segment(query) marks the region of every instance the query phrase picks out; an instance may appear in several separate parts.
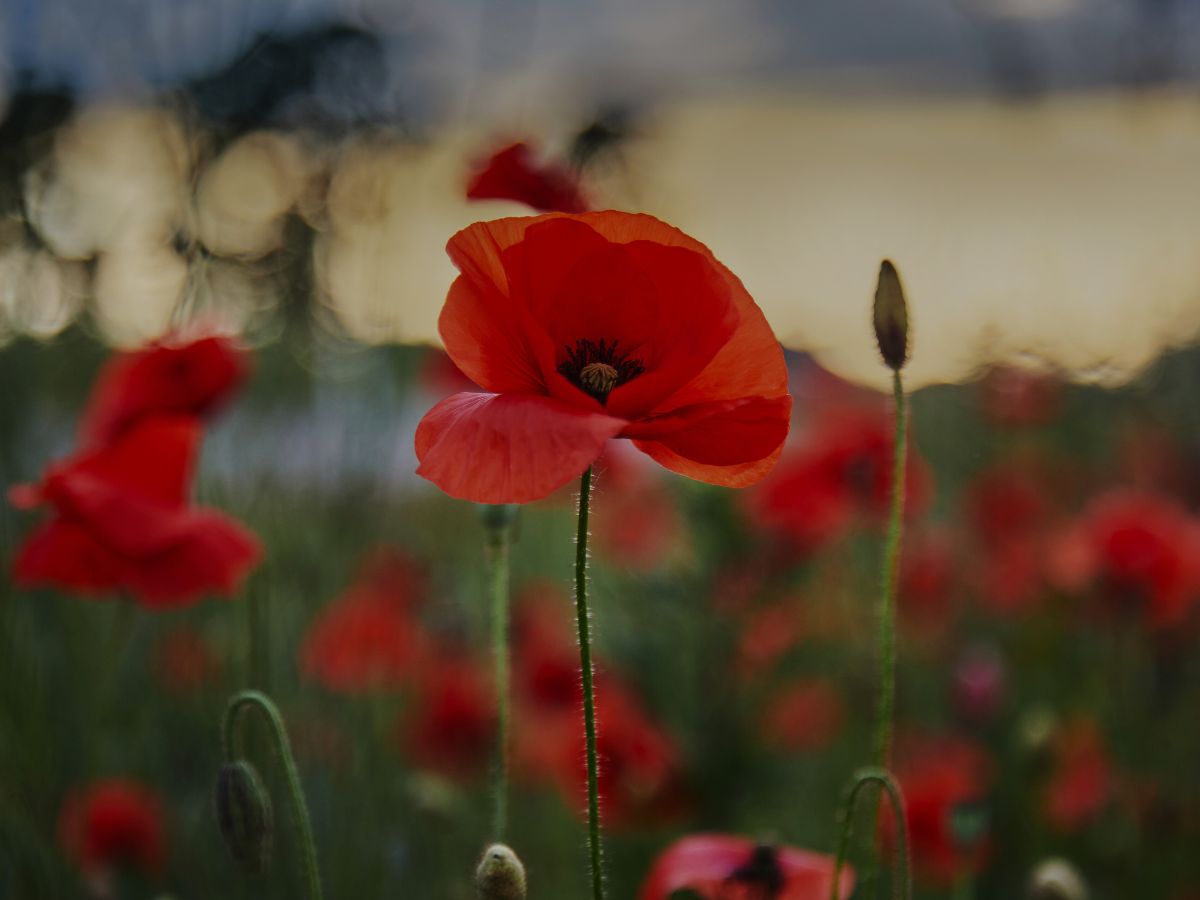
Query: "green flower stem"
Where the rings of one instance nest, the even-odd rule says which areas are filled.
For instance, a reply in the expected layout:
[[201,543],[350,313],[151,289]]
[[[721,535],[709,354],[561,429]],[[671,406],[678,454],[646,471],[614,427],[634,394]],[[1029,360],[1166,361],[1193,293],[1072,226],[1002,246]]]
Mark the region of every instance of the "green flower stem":
[[510,716],[509,601],[509,554],[511,526],[506,522],[488,526],[486,551],[488,571],[488,587],[491,609],[491,628],[497,713],[497,755],[494,794],[493,836],[496,841],[503,841],[507,830],[510,760]]
[[590,625],[587,598],[587,546],[590,497],[593,471],[590,466],[581,476],[576,554],[575,580],[577,624],[583,692],[583,705],[586,745],[588,801],[588,836],[593,900],[603,900],[605,895],[603,879],[601,834],[599,820],[598,763],[592,662],[590,640]]
[[[880,694],[876,713],[873,763],[881,770],[889,767],[894,713],[896,652],[895,615],[899,560],[903,529],[907,459],[907,401],[899,370],[894,370],[892,379],[895,420],[890,508],[881,574],[879,610],[879,674]],[[875,896],[874,886],[877,876],[878,860],[876,856],[869,864],[864,881],[864,896]],[[872,806],[872,821],[877,820],[880,800],[878,794]]]
[[282,717],[272,700],[260,691],[248,690],[236,694],[227,705],[221,728],[221,741],[226,762],[232,762],[244,755],[238,727],[241,711],[250,707],[257,708],[269,723],[278,760],[284,771],[290,795],[294,824],[301,853],[304,879],[306,883],[309,900],[322,900],[322,890],[310,817],[295,761]]
[[843,802],[840,821],[841,829],[836,856],[830,896],[832,900],[841,900],[840,887],[841,873],[845,863],[853,827],[854,814],[857,800],[862,789],[869,784],[876,784],[889,797],[895,821],[896,839],[896,880],[893,886],[893,895],[901,900],[911,900],[912,890],[908,831],[902,792],[892,775],[887,770],[873,767],[858,770]]

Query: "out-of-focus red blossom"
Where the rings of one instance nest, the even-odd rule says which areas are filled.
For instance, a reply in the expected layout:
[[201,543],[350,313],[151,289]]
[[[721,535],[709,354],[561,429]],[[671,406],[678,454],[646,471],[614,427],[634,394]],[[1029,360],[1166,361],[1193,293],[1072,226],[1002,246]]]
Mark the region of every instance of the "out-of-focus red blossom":
[[618,442],[610,442],[596,464],[597,484],[603,488],[596,492],[592,508],[593,542],[599,557],[631,570],[648,572],[684,548],[685,531],[679,511],[652,462],[643,455]]
[[[762,528],[786,536],[797,552],[806,556],[845,536],[861,520],[879,526],[886,520],[890,496],[894,423],[885,408],[873,406],[831,411],[820,417],[765,481],[747,496],[747,507],[753,521]],[[917,453],[911,451],[906,476],[906,513],[915,518],[926,508],[932,492],[932,475]]]
[[1004,659],[996,648],[990,645],[979,645],[967,648],[955,665],[953,675],[952,696],[955,708],[961,717],[972,724],[981,724],[991,721],[999,711],[1004,701],[1006,682]]
[[183,607],[209,592],[232,594],[261,555],[260,543],[246,529],[218,511],[190,505],[188,497],[201,428],[194,416],[153,416],[122,429],[111,441],[50,465],[40,483],[10,488],[9,501],[20,509],[49,505],[54,514],[25,540],[14,562],[14,579],[20,586],[57,585],[86,595],[128,592],[147,608]]
[[[904,794],[911,850],[916,876],[931,885],[945,887],[953,883],[965,872],[979,870],[985,862],[989,842],[985,834],[966,844],[956,830],[956,815],[981,803],[986,797],[991,779],[991,763],[983,749],[972,742],[960,738],[911,737],[897,743],[895,772]],[[889,842],[894,841],[891,810],[881,810],[880,825]]]
[[452,394],[479,390],[478,386],[467,377],[454,363],[447,353],[437,348],[430,348],[422,359],[417,378],[420,385],[432,394],[439,396],[448,396]]
[[940,630],[947,625],[954,598],[953,593],[956,586],[957,572],[955,547],[948,532],[941,530],[923,530],[906,539],[901,557],[897,598],[903,623],[924,632]]
[[844,722],[844,708],[841,695],[833,684],[823,679],[793,681],[771,699],[764,710],[762,728],[765,739],[777,748],[797,752],[809,752],[825,748],[840,735]]
[[[832,890],[834,861],[831,857],[792,847],[760,844],[746,838],[731,835],[699,834],[681,838],[656,858],[638,894],[638,900],[667,900],[674,892],[689,890],[708,900],[828,900]],[[839,888],[841,898],[848,898],[854,888],[854,872],[846,865],[842,872]]]
[[583,213],[590,208],[581,186],[578,173],[570,167],[550,161],[537,161],[533,150],[527,143],[517,142],[497,150],[479,165],[471,175],[466,190],[467,198],[477,200],[494,199],[511,200],[524,204],[539,212]]
[[736,667],[739,675],[745,678],[753,678],[767,671],[805,638],[806,630],[800,610],[800,598],[792,597],[780,602],[762,606],[748,613],[743,619],[743,628],[738,640]]
[[375,579],[380,573],[367,571],[368,575],[327,606],[310,626],[299,648],[300,667],[305,674],[332,691],[350,694],[399,687],[411,677],[424,658],[427,641],[420,624],[412,615],[410,591],[405,580]]
[[464,373],[490,393],[459,393],[440,402],[428,412],[416,430],[417,471],[454,497],[485,503],[526,502],[544,498],[594,464],[611,438],[623,438],[667,468],[698,480],[739,488],[760,480],[774,464],[786,436],[791,409],[782,351],[763,315],[739,281],[704,245],[651,216],[608,211],[570,216],[559,214],[476,223],[450,239],[448,252],[462,273],[452,285],[438,325],[447,352]]
[[1061,589],[1074,592],[1096,589],[1105,605],[1114,610],[1137,610],[1150,626],[1160,628],[1178,624],[1189,615],[1200,586],[1200,526],[1183,508],[1162,495],[1118,487],[1094,499],[1077,521],[1063,531],[1051,547],[1050,576]]
[[1194,497],[1197,488],[1196,473],[1185,452],[1171,432],[1157,424],[1136,420],[1124,428],[1118,441],[1116,470],[1122,481],[1141,489],[1161,492],[1165,494],[1182,497]]
[[739,615],[745,612],[765,587],[766,579],[764,568],[749,560],[740,560],[717,571],[712,580],[711,589],[711,601],[714,609],[729,615]]
[[179,627],[164,635],[158,643],[154,652],[154,670],[160,683],[169,691],[182,694],[197,691],[212,683],[219,677],[221,669],[220,661],[207,640],[196,630],[186,627]]
[[485,671],[472,659],[450,651],[423,672],[414,708],[406,711],[400,722],[399,736],[405,752],[416,763],[426,769],[455,779],[469,779],[484,772],[494,745],[496,712],[493,688]]
[[166,414],[206,417],[228,401],[250,372],[249,356],[231,338],[209,336],[190,341],[171,336],[137,351],[115,355],[104,367],[92,392],[80,428],[82,442],[86,445],[103,444],[114,440],[126,429],[147,418]]
[[1003,545],[1017,538],[1038,533],[1046,524],[1050,509],[1045,486],[1028,467],[1015,465],[1000,465],[981,472],[967,488],[964,499],[966,519],[982,543],[989,548]]
[[1061,406],[1061,383],[1054,375],[1019,368],[998,367],[991,370],[979,383],[979,396],[984,417],[993,424],[1002,427],[1032,426],[1045,424],[1057,417]]
[[1077,831],[1096,820],[1114,794],[1116,778],[1103,738],[1095,722],[1089,719],[1078,719],[1064,727],[1055,739],[1053,747],[1053,769],[1043,797],[1043,813],[1048,824],[1057,831],[1070,833]]
[[103,876],[127,866],[150,877],[160,874],[164,867],[167,851],[163,806],[157,793],[136,781],[115,778],[96,781],[68,796],[61,810],[58,828],[60,845],[86,876]]

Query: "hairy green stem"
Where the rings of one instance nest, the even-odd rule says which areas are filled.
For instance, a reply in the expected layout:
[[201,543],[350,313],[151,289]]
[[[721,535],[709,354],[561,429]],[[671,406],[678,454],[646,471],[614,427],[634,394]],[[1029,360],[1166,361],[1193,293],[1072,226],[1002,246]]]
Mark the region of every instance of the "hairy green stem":
[[493,830],[494,840],[503,842],[507,828],[510,761],[510,710],[509,609],[509,566],[510,524],[504,522],[489,526],[486,549],[488,570],[488,586],[491,610],[491,630],[497,715],[497,753],[494,792],[494,809]]
[[[892,379],[895,421],[890,507],[881,573],[879,600],[879,646],[878,651],[880,692],[875,721],[873,763],[881,769],[889,767],[894,711],[896,654],[895,613],[899,562],[903,528],[907,459],[907,402],[899,370],[894,370]],[[864,896],[875,896],[874,888],[878,870],[878,856],[869,862],[864,880]],[[878,794],[872,806],[873,820],[878,818],[880,799]]]
[[832,900],[841,900],[840,887],[841,872],[844,866],[852,833],[855,808],[861,790],[869,784],[878,785],[882,792],[875,797],[885,794],[889,797],[895,820],[896,842],[896,878],[893,887],[893,896],[906,900],[911,900],[912,890],[908,831],[902,792],[892,775],[885,769],[871,767],[858,770],[843,802],[840,821],[841,829],[836,856],[830,896]]
[[322,900],[322,890],[310,817],[295,761],[282,717],[274,703],[267,695],[255,690],[247,690],[236,694],[227,705],[221,728],[221,739],[225,761],[232,762],[244,755],[238,727],[242,711],[248,708],[258,709],[269,724],[278,761],[283,769],[289,790],[295,827],[302,860],[303,874],[307,886],[309,900]]
[[589,507],[593,471],[590,466],[581,476],[577,536],[575,578],[577,624],[583,692],[583,706],[586,746],[588,802],[588,836],[593,900],[603,900],[605,895],[602,865],[602,849],[599,816],[597,743],[589,612],[587,598],[587,547]]

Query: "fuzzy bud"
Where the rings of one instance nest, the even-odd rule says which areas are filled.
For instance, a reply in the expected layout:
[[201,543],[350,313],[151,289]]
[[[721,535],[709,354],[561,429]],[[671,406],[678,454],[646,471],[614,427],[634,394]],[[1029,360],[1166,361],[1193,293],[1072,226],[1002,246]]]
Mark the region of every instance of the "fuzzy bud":
[[523,865],[513,850],[505,844],[496,843],[491,845],[485,850],[476,872],[476,892],[479,900],[526,900],[526,873]]
[[244,759],[222,765],[218,773],[214,797],[217,822],[224,841],[234,859],[248,873],[258,875],[266,871],[270,863],[273,834],[273,813],[270,798],[255,767]]
[[1031,875],[1028,892],[1029,900],[1088,900],[1088,891],[1086,885],[1077,868],[1067,860],[1060,858],[1049,858],[1038,864]]
[[906,363],[908,356],[908,311],[903,289],[897,270],[890,260],[886,259],[881,263],[873,309],[874,326],[877,342],[884,361],[893,371],[899,371]]

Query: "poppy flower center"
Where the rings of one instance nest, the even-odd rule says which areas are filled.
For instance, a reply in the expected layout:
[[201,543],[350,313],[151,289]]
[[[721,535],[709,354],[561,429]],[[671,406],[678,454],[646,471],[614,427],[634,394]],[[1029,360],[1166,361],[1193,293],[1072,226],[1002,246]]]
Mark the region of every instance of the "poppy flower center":
[[557,365],[557,371],[586,393],[603,403],[611,391],[643,373],[646,369],[641,362],[618,350],[618,341],[609,342],[603,339],[598,342],[581,339],[564,348],[565,358]]
[[731,889],[741,888],[741,893],[737,896],[743,896],[750,900],[772,900],[780,895],[784,887],[785,879],[775,848],[766,844],[761,844],[755,847],[749,859],[735,870],[726,880],[726,886]]

